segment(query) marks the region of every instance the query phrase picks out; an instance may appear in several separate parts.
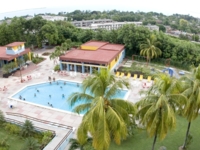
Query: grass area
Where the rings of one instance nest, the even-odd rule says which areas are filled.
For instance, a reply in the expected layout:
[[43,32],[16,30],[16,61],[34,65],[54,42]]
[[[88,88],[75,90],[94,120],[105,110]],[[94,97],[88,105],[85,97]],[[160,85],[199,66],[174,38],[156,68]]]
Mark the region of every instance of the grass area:
[[[177,125],[175,130],[170,132],[169,132],[165,139],[162,141],[161,142],[158,138],[156,145],[155,150],[160,150],[158,149],[162,146],[164,146],[168,149],[166,150],[178,150],[178,146],[179,148],[184,142],[187,126],[188,121],[184,118],[183,117],[177,116]],[[120,146],[113,143],[111,145],[109,150],[150,150],[152,146],[153,141],[153,137],[151,138],[149,138],[146,131],[141,130],[137,130],[134,136],[122,142]],[[190,134],[192,135],[193,139],[193,140],[189,148],[189,150],[198,150],[200,146],[199,142],[200,132],[200,127],[199,129],[200,122],[200,118],[199,116],[196,120],[191,123]]]
[[[168,68],[164,65],[163,65],[152,63],[148,64],[148,67],[147,64],[148,63],[144,62],[134,61],[131,66],[132,67],[123,67],[125,66],[120,67],[118,71],[128,73],[126,72],[130,72],[132,75],[133,77],[133,74],[143,74],[145,79],[150,75],[151,76],[160,72],[163,72],[163,69]],[[182,71],[182,70],[177,68],[173,68],[175,72],[174,73],[174,74],[176,77],[180,77],[182,76],[177,73],[180,71]],[[185,72],[185,76],[187,76],[191,73],[187,71],[184,71]],[[164,72],[168,73],[167,71]],[[155,71],[152,71],[153,70]]]
[[0,128],[0,138],[1,140],[5,138],[6,137],[7,137],[7,141],[10,147],[9,146],[9,150],[20,150],[22,147],[24,143],[25,139],[24,139],[17,135],[13,134],[9,134],[8,131],[7,132],[4,128]]
[[[18,126],[14,124],[10,124],[15,126],[9,126],[9,130],[8,131],[8,125],[7,128],[7,129],[5,129],[6,127],[2,127],[1,125],[0,132],[0,142],[5,139],[6,139],[6,142],[9,146],[9,150],[18,150],[22,149],[23,145],[24,147],[25,141],[28,138],[26,137],[22,137],[18,131],[15,129],[20,129],[19,126]],[[42,145],[42,140],[44,135],[43,134],[42,132],[35,131],[32,136],[33,138],[37,140],[37,141],[39,145],[40,143],[41,147],[45,145]],[[15,131],[18,133],[12,133],[11,130],[14,132]],[[1,150],[1,146],[0,149]],[[16,127],[18,128],[15,128]]]

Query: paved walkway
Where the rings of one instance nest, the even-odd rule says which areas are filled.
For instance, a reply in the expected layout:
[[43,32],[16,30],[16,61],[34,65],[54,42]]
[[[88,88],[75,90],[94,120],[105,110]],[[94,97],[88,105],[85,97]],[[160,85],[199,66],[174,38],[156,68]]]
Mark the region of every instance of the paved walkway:
[[[77,128],[81,122],[82,118],[81,116],[61,111],[57,111],[53,109],[47,109],[45,108],[32,105],[25,102],[18,101],[16,107],[15,105],[13,109],[10,109],[9,106],[8,101],[11,101],[7,98],[22,88],[28,85],[43,82],[48,81],[48,76],[54,77],[57,79],[74,80],[72,81],[82,82],[83,79],[79,73],[78,72],[77,77],[73,78],[69,76],[61,76],[58,74],[53,74],[52,76],[52,71],[55,65],[54,63],[53,65],[53,60],[50,60],[48,56],[41,56],[47,58],[44,61],[30,69],[31,68],[27,68],[28,71],[24,70],[22,73],[23,78],[26,79],[27,75],[40,73],[42,75],[38,78],[35,78],[31,80],[23,82],[22,84],[20,81],[20,77],[17,72],[14,76],[10,76],[9,78],[0,78],[0,88],[7,87],[7,91],[0,91],[0,108],[4,113],[7,112],[18,113],[26,115],[40,119],[58,123],[63,124]],[[139,90],[143,89],[141,81],[130,78],[131,88],[130,95],[128,96],[128,100],[134,103],[134,102],[138,101],[141,97],[139,94]],[[11,117],[11,116],[4,114],[7,118]],[[14,118],[19,119],[18,117],[14,117]],[[37,52],[40,54],[41,55],[41,52]],[[152,83],[148,83],[146,84],[150,84]],[[42,53],[44,52],[43,50]]]

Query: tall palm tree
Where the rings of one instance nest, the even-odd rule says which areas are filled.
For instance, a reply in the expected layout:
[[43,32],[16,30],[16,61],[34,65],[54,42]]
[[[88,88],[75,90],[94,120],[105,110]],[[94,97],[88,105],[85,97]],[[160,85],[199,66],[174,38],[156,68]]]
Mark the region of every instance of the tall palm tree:
[[22,127],[21,131],[21,135],[25,137],[29,137],[33,135],[34,131],[34,127],[31,121],[27,120],[25,120],[25,122]]
[[186,97],[180,94],[182,91],[181,83],[174,78],[172,78],[169,76],[165,74],[159,74],[154,80],[154,84],[146,94],[147,94],[145,98],[140,101],[136,104],[139,107],[137,115],[139,119],[141,124],[145,126],[150,137],[154,137],[153,145],[152,146],[152,150],[154,150],[157,138],[158,136],[161,140],[164,139],[168,132],[170,130],[174,129],[174,128],[176,124],[176,120],[175,113],[176,109],[182,106],[186,100]]
[[58,63],[57,60],[59,56],[63,53],[62,50],[61,46],[56,46],[55,49],[55,51],[51,53],[50,58],[51,59],[53,59],[55,64]]
[[114,143],[120,144],[121,140],[125,139],[128,135],[127,130],[128,126],[131,124],[134,119],[136,109],[135,108],[132,103],[118,98],[114,98],[118,90],[124,88],[124,87],[129,88],[129,84],[127,81],[120,79],[121,80],[116,80],[115,76],[105,69],[101,69],[101,71],[96,73],[92,76],[90,76],[84,80],[82,84],[82,88],[83,92],[77,92],[72,94],[68,99],[72,107],[77,101],[85,101],[85,104],[81,104],[75,107],[74,111],[78,113],[85,111],[87,111],[83,117],[82,122],[79,127],[77,133],[77,139],[82,146],[87,140],[87,135],[89,132],[93,139],[93,148],[100,150],[107,150],[110,144],[111,138],[116,142]]
[[193,70],[193,73],[191,77],[185,77],[183,78],[186,88],[186,89],[183,93],[188,99],[184,109],[184,115],[188,121],[188,126],[187,128],[185,140],[183,145],[183,149],[186,149],[187,138],[188,138],[190,128],[191,124],[191,122],[197,118],[199,114],[200,106],[200,64],[198,67]]
[[158,47],[161,43],[159,41],[158,42],[156,37],[153,33],[148,40],[148,37],[144,43],[140,45],[140,55],[146,56],[147,58],[147,63],[150,63],[151,59],[155,57],[155,58],[161,55],[162,53],[162,52]]

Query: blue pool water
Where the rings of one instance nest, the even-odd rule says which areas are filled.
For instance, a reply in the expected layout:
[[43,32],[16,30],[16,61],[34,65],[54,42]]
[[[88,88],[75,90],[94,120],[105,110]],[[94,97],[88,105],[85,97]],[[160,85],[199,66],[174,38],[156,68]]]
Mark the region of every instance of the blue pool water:
[[[27,101],[36,104],[42,105],[48,107],[52,107],[48,104],[52,104],[53,108],[59,109],[61,110],[68,111],[72,112],[72,108],[73,109],[67,101],[68,96],[73,93],[76,92],[81,92],[81,87],[80,89],[81,83],[62,81],[63,80],[59,80],[50,84],[49,82],[45,83],[28,86],[13,96],[11,97],[17,99],[19,99],[20,101],[20,97],[21,95],[21,100],[25,99],[25,101]],[[126,94],[129,91],[125,90],[119,90],[115,96],[117,98],[124,98]],[[78,102],[78,103],[74,105],[76,106],[85,102]]]

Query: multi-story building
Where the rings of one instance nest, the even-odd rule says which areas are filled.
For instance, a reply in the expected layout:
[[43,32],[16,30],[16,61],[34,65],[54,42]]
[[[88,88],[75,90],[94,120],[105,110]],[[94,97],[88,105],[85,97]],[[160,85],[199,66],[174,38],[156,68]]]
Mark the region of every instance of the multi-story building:
[[79,27],[88,27],[92,25],[90,24],[99,23],[106,23],[115,22],[113,20],[109,19],[96,19],[98,20],[94,19],[93,20],[89,20],[75,21],[71,22],[74,26]]
[[138,26],[142,25],[142,22],[114,22],[110,23],[98,23],[90,24],[92,25],[88,28],[95,30],[100,28],[110,30],[114,30],[119,28],[126,24],[136,24],[134,25]]
[[[135,24],[137,26],[141,26],[142,24],[142,22],[113,22],[115,21],[111,22],[97,23],[92,23],[90,22],[86,23],[86,21],[84,25],[77,24],[76,26],[83,29],[93,29],[91,30],[101,29],[114,30],[119,28],[123,26],[123,25],[130,24]],[[150,30],[154,30],[159,31],[159,27],[155,25],[147,25],[144,27],[146,27]]]
[[23,59],[23,55],[27,54],[29,55],[29,59],[31,59],[30,49],[28,48],[26,49],[24,45],[25,42],[14,42],[4,46],[0,46],[0,69],[4,64],[8,64],[12,62],[16,62],[18,58],[19,59]]

